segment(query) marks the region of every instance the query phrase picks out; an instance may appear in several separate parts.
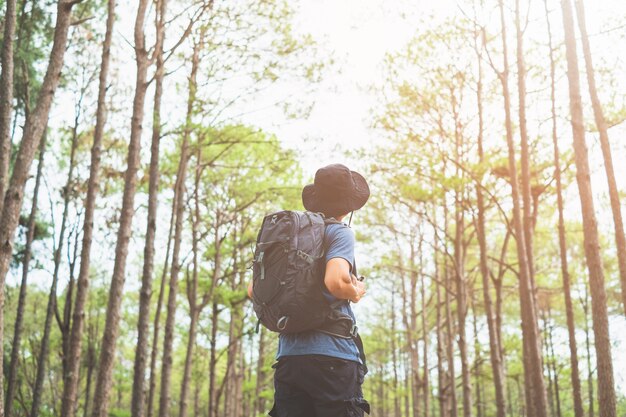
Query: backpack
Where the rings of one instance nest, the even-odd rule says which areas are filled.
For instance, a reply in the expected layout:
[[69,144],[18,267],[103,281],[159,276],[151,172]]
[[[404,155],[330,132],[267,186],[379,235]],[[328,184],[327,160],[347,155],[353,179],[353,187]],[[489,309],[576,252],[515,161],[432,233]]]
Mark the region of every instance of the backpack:
[[324,243],[325,228],[328,223],[341,223],[333,219],[325,219],[321,213],[289,211],[281,211],[265,216],[257,238],[253,267],[253,306],[259,322],[272,331],[282,333],[293,333],[316,329],[337,336],[347,338],[356,336],[356,328],[351,317],[335,308],[346,300],[330,303],[324,295],[325,252]]

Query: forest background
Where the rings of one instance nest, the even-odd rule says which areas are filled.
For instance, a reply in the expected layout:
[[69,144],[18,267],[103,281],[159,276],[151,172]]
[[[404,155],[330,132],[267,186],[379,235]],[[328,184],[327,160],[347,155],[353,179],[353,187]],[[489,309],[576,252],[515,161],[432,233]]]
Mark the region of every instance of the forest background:
[[265,415],[272,404],[272,369],[277,337],[260,329],[245,294],[257,231],[264,214],[281,209],[301,209],[300,192],[321,165],[342,162],[366,175],[373,198],[353,219],[359,263],[367,276],[368,296],[355,307],[371,368],[363,388],[376,416],[573,416],[626,416],[626,249],[622,219],[626,186],[625,100],[626,6],[620,1],[521,0],[363,1],[140,0],[134,1],[0,0],[2,44],[0,105],[0,285],[3,385],[2,416],[216,416],[236,417]]

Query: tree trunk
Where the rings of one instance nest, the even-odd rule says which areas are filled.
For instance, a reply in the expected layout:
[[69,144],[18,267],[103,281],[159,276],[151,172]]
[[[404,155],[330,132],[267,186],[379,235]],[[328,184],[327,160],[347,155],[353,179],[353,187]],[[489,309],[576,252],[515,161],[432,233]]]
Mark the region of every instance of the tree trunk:
[[[179,417],[186,417],[187,413],[187,395],[193,357],[193,350],[195,343],[198,316],[207,303],[197,304],[198,270],[199,266],[198,253],[198,224],[200,220],[199,200],[198,193],[200,185],[200,162],[198,157],[196,168],[194,195],[194,213],[192,223],[193,276],[190,291],[188,286],[188,299],[190,310],[191,321],[188,336],[188,343],[184,369],[181,385],[181,396],[179,413]],[[199,54],[202,44],[202,39],[199,43],[195,43],[193,48],[191,72],[189,77],[187,110],[185,128],[181,152],[181,158],[187,158],[189,137],[190,137],[194,103],[196,98],[197,80],[197,73],[199,62]],[[217,264],[213,267],[217,268]]]
[[537,313],[536,300],[536,293],[533,242],[534,219],[533,210],[533,200],[531,196],[531,178],[530,159],[528,137],[526,115],[526,72],[523,47],[523,36],[520,18],[520,9],[519,0],[515,0],[515,18],[517,49],[517,57],[516,61],[517,67],[518,97],[519,108],[518,111],[519,118],[520,140],[521,191],[523,204],[523,218],[524,242],[526,246],[527,261],[532,293],[531,301],[535,310],[535,318]]
[[[24,194],[24,188],[29,175],[30,169],[36,150],[39,146],[46,127],[49,112],[61,74],[67,41],[68,30],[71,20],[71,10],[76,1],[59,0],[52,48],[50,54],[49,62],[34,111],[29,115],[15,160],[9,185],[5,193],[0,220],[0,346],[3,346],[4,313],[4,292],[5,280],[10,264],[12,253],[15,233],[19,220]],[[0,369],[3,369],[3,355],[0,355]],[[4,414],[4,405],[0,403],[0,414]],[[2,386],[3,375],[0,371],[0,386]],[[5,398],[0,394],[0,402]]]
[[478,335],[477,318],[475,309],[476,305],[475,301],[472,296],[472,317],[474,344],[474,365],[475,381],[476,403],[476,417],[483,417],[484,413],[483,409],[484,405],[484,399],[482,389],[482,351]]
[[593,377],[594,369],[592,366],[591,343],[589,323],[589,297],[587,285],[584,285],[585,290],[583,306],[585,321],[585,328],[584,326],[585,336],[586,358],[588,373],[587,378],[588,398],[589,410],[588,408],[589,417],[594,417],[594,390]]
[[552,373],[554,377],[555,396],[556,408],[556,417],[562,417],[561,409],[560,392],[559,383],[558,372],[556,364],[556,357],[554,351],[553,328],[554,328],[550,310],[548,306],[548,318],[550,322],[548,329],[547,339],[546,343],[550,342],[549,343],[550,351],[550,363],[552,367]]
[[2,213],[6,187],[8,180],[9,168],[11,152],[11,124],[13,103],[14,73],[14,64],[13,39],[15,34],[16,20],[16,0],[7,0],[4,18],[4,32],[1,59],[2,72],[0,76],[0,213]]
[[211,323],[210,348],[209,369],[209,391],[208,395],[209,399],[209,417],[217,417],[219,408],[216,383],[217,359],[217,353],[216,349],[218,324],[219,315],[220,311],[216,302],[213,302],[212,310]]
[[[489,352],[494,385],[496,409],[496,417],[505,417],[506,413],[505,391],[503,365],[501,360],[500,345],[496,321],[494,315],[494,310],[490,292],[489,278],[488,251],[486,242],[485,219],[485,206],[482,185],[479,180],[476,185],[477,209],[477,217],[476,232],[479,245],[479,262],[482,285],[483,299],[489,335]],[[478,60],[478,71],[477,94],[478,117],[479,127],[477,140],[479,163],[484,163],[483,139],[484,129],[483,105],[482,96],[483,76],[481,63],[482,57],[479,53]],[[479,51],[478,45],[475,46],[476,51]],[[482,36],[485,36],[484,32],[480,32]]]
[[93,144],[91,150],[91,158],[90,171],[85,202],[85,213],[80,267],[77,282],[77,289],[70,335],[68,357],[68,367],[65,377],[62,396],[61,415],[71,417],[75,415],[83,331],[84,313],[89,286],[89,275],[91,247],[93,236],[93,223],[98,186],[102,138],[106,121],[106,101],[107,82],[110,58],[110,51],[115,15],[115,0],[109,0],[108,6],[105,37],[103,45],[99,79],[97,108],[96,113],[96,121]]
[[391,338],[390,343],[392,367],[393,379],[392,383],[394,395],[394,410],[393,417],[400,417],[400,398],[398,394],[399,389],[398,370],[398,356],[396,338],[397,331],[396,316],[396,309],[395,305],[396,301],[396,295],[395,286],[392,287],[390,305],[390,332]]
[[544,0],[544,5],[549,40],[550,60],[551,100],[552,134],[554,153],[554,160],[558,215],[559,219],[558,224],[560,259],[561,272],[563,283],[563,290],[565,302],[565,308],[567,323],[570,357],[571,377],[574,405],[574,413],[575,417],[583,417],[583,406],[581,392],[581,385],[579,372],[577,347],[575,333],[575,322],[571,292],[571,287],[567,255],[567,247],[565,231],[561,174],[560,153],[558,143],[556,106],[555,89],[555,71],[556,65],[552,43],[552,36],[549,15],[548,11],[547,0]]
[[[86,362],[87,370],[85,390],[85,396],[83,417],[87,417],[89,412],[91,396],[91,389],[93,377],[93,373],[95,369],[96,365],[96,354],[94,344],[90,335],[88,342],[86,357]],[[74,407],[75,409],[78,407]]]
[[[429,417],[430,413],[430,380],[429,373],[428,350],[429,339],[428,336],[429,331],[426,318],[427,311],[426,310],[427,307],[425,285],[425,277],[422,273],[421,280],[421,322],[422,328],[423,350],[422,356],[423,364],[423,372],[422,383],[423,391],[422,393],[423,397],[424,417]],[[422,252],[420,252],[420,259],[422,259]],[[400,415],[398,407],[398,416]],[[398,392],[395,390],[394,394]]]
[[261,394],[263,389],[267,383],[267,373],[265,369],[266,349],[266,334],[265,327],[261,326],[259,337],[259,345],[257,362],[255,396],[256,407],[254,408],[256,415],[266,413],[266,403],[265,399]]
[[[454,243],[453,247],[454,251],[454,273],[457,305],[458,337],[457,341],[461,365],[463,401],[463,417],[472,417],[471,378],[468,359],[467,348],[466,323],[467,309],[467,290],[465,273],[464,234],[465,227],[464,214],[464,189],[454,191],[455,209],[454,218],[455,226]],[[462,179],[464,175],[460,168],[462,162],[463,139],[461,131],[462,128],[458,113],[455,92],[451,90],[452,102],[452,108],[455,125],[455,149],[454,153],[456,177]]]
[[168,271],[169,261],[169,257],[176,214],[177,200],[175,187],[171,211],[167,245],[163,270],[160,281],[160,286],[153,325],[153,330],[152,334],[153,338],[150,359],[150,374],[146,416],[152,417],[153,413],[154,399],[154,395],[156,391],[156,365],[158,353],[158,348],[160,324],[160,319],[165,289],[165,283]]
[[600,250],[600,246],[591,185],[587,146],[585,142],[579,75],[573,19],[570,0],[562,0],[563,20],[566,45],[566,52],[568,68],[567,72],[570,92],[570,107],[576,170],[576,178],[579,192],[583,222],[584,245],[590,284],[593,323],[598,373],[598,391],[600,411],[600,417],[616,417],[616,403],[607,307],[607,298],[605,290],[603,265]]
[[[451,302],[452,282],[448,259],[446,257],[449,250],[445,247],[448,243],[444,242],[444,268],[443,272],[444,286],[445,319],[446,343],[446,358],[448,375],[447,388],[449,391],[449,413],[450,417],[457,417],[458,410],[457,407],[456,378],[454,358],[454,335],[455,333]],[[448,205],[444,206],[444,235],[448,237]],[[444,172],[446,171],[444,166]]]
[[499,0],[503,50],[504,67],[499,76],[503,88],[506,134],[508,151],[509,167],[513,205],[513,213],[517,252],[519,264],[519,282],[520,304],[524,350],[524,363],[525,383],[530,417],[547,417],[547,397],[543,378],[542,357],[539,345],[539,335],[533,299],[531,279],[525,242],[523,222],[520,208],[519,193],[512,126],[510,96],[508,82],[508,58],[503,0]]
[[177,304],[176,299],[178,283],[178,275],[181,267],[179,259],[183,225],[185,194],[185,185],[188,157],[186,152],[189,133],[189,128],[186,128],[182,146],[176,182],[176,210],[174,240],[169,287],[166,322],[164,332],[161,379],[161,389],[159,405],[159,417],[169,417],[170,390],[172,361],[172,347],[174,334],[174,323]]
[[438,259],[439,249],[439,238],[437,228],[436,219],[433,223],[434,235],[434,257],[436,285],[436,333],[437,341],[436,345],[437,359],[437,374],[439,414],[440,417],[447,417],[448,413],[446,409],[445,393],[444,388],[445,381],[443,364],[444,358],[443,346],[442,313],[441,280],[440,267]]
[[193,350],[195,345],[197,329],[198,317],[200,313],[200,309],[198,307],[194,306],[190,312],[190,322],[187,345],[184,368],[183,371],[183,379],[181,385],[180,408],[179,413],[179,417],[186,417],[188,405],[187,402],[187,394],[189,385],[193,355]]
[[137,324],[138,338],[135,353],[131,407],[131,417],[143,417],[145,402],[146,363],[149,333],[150,303],[152,292],[152,286],[155,248],[154,243],[156,231],[159,178],[159,148],[161,137],[161,99],[163,91],[164,68],[163,49],[166,0],[157,0],[156,27],[156,43],[154,53],[156,58],[155,87],[153,109],[151,148],[151,156],[149,170],[148,207],[147,229],[145,238],[144,257],[140,295],[139,315]]
[[70,191],[74,177],[75,159],[75,155],[78,142],[78,128],[82,98],[81,96],[77,108],[78,108],[74,122],[69,161],[69,167],[67,180],[62,192],[63,196],[63,211],[59,234],[59,239],[54,252],[53,260],[54,266],[44,325],[44,330],[42,338],[38,361],[37,372],[32,397],[30,417],[37,417],[39,410],[43,388],[44,379],[46,375],[46,365],[48,360],[49,342],[53,317],[57,308],[57,291],[62,252],[69,213]]
[[419,386],[420,388],[419,373],[419,355],[417,339],[416,317],[417,313],[416,308],[416,290],[418,275],[418,267],[415,262],[416,249],[411,235],[409,271],[410,276],[409,283],[410,287],[407,291],[405,284],[405,279],[402,280],[402,294],[403,302],[406,306],[403,310],[403,319],[406,332],[407,345],[410,362],[411,397],[412,413],[412,417],[418,417],[420,414]]
[[17,375],[22,333],[22,327],[24,316],[24,310],[27,292],[27,283],[29,272],[29,267],[32,254],[31,248],[34,237],[36,225],[37,209],[39,189],[43,170],[46,138],[44,137],[41,142],[39,160],[35,182],[31,209],[28,220],[26,239],[22,264],[22,278],[20,288],[16,317],[14,325],[14,335],[11,344],[11,358],[7,378],[7,390],[5,404],[5,416],[10,417],[12,413],[13,402],[17,385]]
[[611,207],[613,216],[617,257],[620,275],[622,300],[624,310],[626,314],[626,238],[624,234],[624,230],[619,193],[616,182],[611,151],[608,134],[608,127],[604,115],[602,105],[598,96],[595,79],[595,72],[592,60],[591,49],[587,32],[584,5],[581,0],[575,0],[574,2],[584,57],[589,92],[591,99],[595,122],[599,133],[600,142],[608,185]]
[[108,406],[117,337],[119,328],[120,310],[125,277],[125,269],[133,217],[134,213],[134,201],[137,180],[136,175],[138,170],[142,128],[146,90],[147,68],[149,64],[145,46],[144,23],[148,0],[140,0],[134,30],[136,62],[137,70],[135,92],[133,103],[133,109],[127,167],[120,220],[115,253],[115,261],[108,301],[105,328],[101,346],[98,373],[93,400],[94,404],[92,417],[106,417],[108,412]]

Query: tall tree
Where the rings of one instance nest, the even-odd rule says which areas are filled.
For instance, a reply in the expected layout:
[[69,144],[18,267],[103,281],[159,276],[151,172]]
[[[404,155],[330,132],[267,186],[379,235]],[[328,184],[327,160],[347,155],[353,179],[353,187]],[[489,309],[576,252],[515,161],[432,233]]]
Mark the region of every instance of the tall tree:
[[91,417],[106,417],[108,413],[109,400],[116,344],[118,335],[123,286],[124,286],[126,261],[134,211],[134,201],[137,180],[136,176],[138,172],[145,99],[147,87],[147,71],[149,64],[149,60],[145,42],[144,23],[149,0],[139,0],[134,32],[136,65],[137,69],[131,123],[130,139],[128,147],[127,168],[124,178],[124,188],[120,218],[115,251],[115,262],[110,287],[104,333],[102,341],[96,385],[93,400],[94,405]]
[[75,416],[83,333],[85,308],[89,286],[89,278],[95,204],[98,190],[101,148],[106,120],[106,101],[107,83],[110,60],[110,52],[115,15],[116,0],[108,0],[105,37],[103,43],[99,77],[97,105],[93,144],[91,149],[89,175],[86,198],[84,203],[85,209],[79,274],[77,280],[77,290],[74,304],[69,342],[68,359],[68,367],[64,380],[61,407],[61,415],[71,417]]
[[55,246],[53,257],[53,268],[52,279],[44,323],[44,329],[39,353],[36,377],[33,389],[30,417],[37,417],[39,413],[39,408],[41,404],[41,398],[48,359],[49,345],[53,316],[57,311],[57,291],[61,262],[61,258],[69,214],[69,210],[71,195],[70,191],[74,180],[74,173],[76,162],[76,152],[78,144],[78,136],[79,120],[82,109],[82,103],[84,95],[84,90],[82,90],[76,106],[76,112],[72,132],[67,179],[62,191],[63,201],[63,209],[59,231],[59,236],[58,241]]
[[144,259],[140,295],[139,316],[137,324],[138,334],[133,373],[133,381],[131,411],[133,417],[142,417],[145,403],[145,377],[147,354],[149,325],[155,248],[154,244],[156,231],[159,183],[159,149],[161,137],[161,105],[165,72],[165,65],[163,53],[164,48],[166,0],[158,0],[157,5],[157,11],[155,19],[156,35],[156,40],[154,56],[156,63],[152,126],[151,151],[149,170],[148,203],[148,213],[144,252]]
[[10,136],[13,102],[14,64],[13,39],[15,34],[16,18],[16,0],[6,0],[6,9],[4,17],[4,32],[1,56],[1,61],[2,71],[0,75],[0,214],[2,211],[6,187],[8,182],[9,166],[11,150],[11,134]]
[[[46,127],[50,109],[58,84],[62,70],[73,6],[82,0],[59,0],[57,7],[57,14],[54,35],[54,39],[45,76],[37,100],[35,108],[28,118],[16,157],[10,181],[4,197],[4,202],[0,219],[0,346],[3,345],[5,279],[8,271],[13,250],[14,235],[17,227],[24,194],[24,189],[36,149],[38,148]],[[4,414],[4,405],[0,403],[0,414]],[[3,355],[0,355],[0,369],[2,369]],[[0,373],[0,387],[3,380],[3,373]],[[4,397],[0,395],[0,402]]]
[[626,240],[621,210],[620,199],[615,177],[611,147],[609,142],[608,129],[601,102],[598,95],[596,84],[595,75],[589,39],[587,32],[584,5],[582,0],[575,0],[574,2],[580,35],[585,64],[588,87],[596,125],[598,131],[608,185],[611,208],[613,216],[616,247],[616,252],[620,275],[622,300],[624,310],[626,314]]
[[585,256],[589,275],[589,283],[591,294],[592,313],[597,363],[598,381],[598,394],[600,410],[600,417],[616,417],[616,403],[607,307],[607,298],[605,288],[604,275],[591,183],[588,153],[585,138],[582,103],[580,92],[580,79],[573,18],[570,0],[561,0],[561,4],[565,37],[571,120],[576,170],[576,176],[582,212]]
[[37,212],[38,208],[38,197],[44,163],[45,145],[46,142],[45,137],[41,140],[39,160],[33,193],[33,199],[27,225],[26,241],[23,255],[22,266],[22,277],[20,289],[12,342],[11,345],[11,357],[7,377],[7,388],[5,404],[5,417],[11,417],[13,409],[13,401],[16,393],[19,356],[22,334],[24,315],[24,310],[28,286],[27,284],[29,273],[30,263],[32,256],[32,244],[35,237]]
[[[505,417],[506,412],[504,370],[500,353],[500,342],[498,338],[497,326],[495,321],[493,304],[490,292],[490,285],[487,244],[485,222],[485,204],[484,200],[482,178],[476,181],[476,201],[477,205],[476,232],[479,245],[479,265],[482,282],[483,301],[489,334],[489,352],[494,385],[497,417]],[[483,77],[481,48],[478,47],[478,42],[475,37],[475,49],[477,54],[478,68],[478,74],[476,92],[477,92],[478,126],[477,144],[479,163],[483,164],[485,161],[483,145],[484,125],[483,98]],[[479,30],[480,41],[484,43],[485,35],[484,27]]]
[[[190,320],[187,349],[181,387],[181,397],[179,413],[179,417],[186,417],[188,404],[188,389],[198,322],[200,313],[211,299],[211,294],[207,294],[199,304],[197,300],[198,287],[199,251],[198,245],[199,241],[200,206],[199,193],[201,174],[200,146],[196,146],[197,152],[194,183],[194,209],[192,219],[192,245],[193,269],[191,281],[187,280],[187,296],[189,304]],[[201,29],[200,38],[194,42],[188,86],[187,112],[181,148],[181,157],[187,158],[189,142],[192,125],[192,118],[196,99],[197,81],[197,74],[200,58],[200,51],[203,45],[204,29]],[[216,275],[219,269],[219,247],[217,247],[214,269]],[[220,245],[220,239],[216,227],[215,244]],[[215,275],[212,282],[216,281]]]
[[503,69],[498,74],[503,89],[505,116],[505,124],[508,153],[508,168],[510,178],[513,208],[513,218],[519,267],[519,286],[524,352],[524,363],[526,394],[526,403],[531,417],[547,417],[547,399],[543,376],[542,357],[539,345],[539,334],[533,300],[531,279],[522,215],[520,208],[520,198],[515,151],[513,140],[513,129],[511,115],[511,102],[508,81],[508,52],[506,34],[506,25],[503,0],[499,0],[502,45],[503,49]]
[[560,153],[558,144],[557,125],[555,77],[556,65],[552,40],[551,24],[549,17],[547,0],[543,0],[546,17],[546,25],[548,33],[550,65],[550,88],[551,104],[552,134],[554,158],[554,174],[556,185],[556,190],[558,217],[559,253],[566,315],[570,356],[572,391],[574,402],[574,411],[575,417],[583,417],[583,410],[577,348],[575,333],[575,322],[571,292],[571,286],[568,262],[564,215],[564,206],[562,188]]

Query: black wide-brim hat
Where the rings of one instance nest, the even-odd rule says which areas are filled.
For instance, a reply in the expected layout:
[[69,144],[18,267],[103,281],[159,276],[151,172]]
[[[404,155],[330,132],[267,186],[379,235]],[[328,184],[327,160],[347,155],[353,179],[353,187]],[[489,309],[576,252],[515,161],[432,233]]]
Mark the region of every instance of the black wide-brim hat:
[[366,180],[362,175],[354,171],[341,164],[331,164],[318,170],[315,175],[314,183],[304,186],[302,193],[302,201],[306,210],[314,212],[319,212],[323,213],[328,217],[346,214],[359,209],[363,207],[367,201],[370,195],[370,190]]

